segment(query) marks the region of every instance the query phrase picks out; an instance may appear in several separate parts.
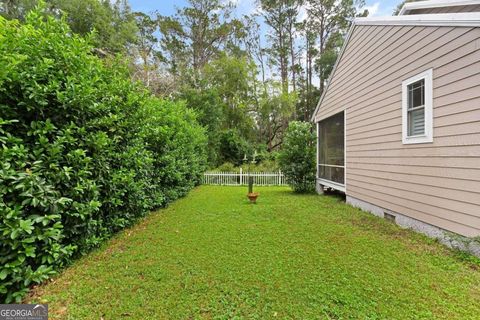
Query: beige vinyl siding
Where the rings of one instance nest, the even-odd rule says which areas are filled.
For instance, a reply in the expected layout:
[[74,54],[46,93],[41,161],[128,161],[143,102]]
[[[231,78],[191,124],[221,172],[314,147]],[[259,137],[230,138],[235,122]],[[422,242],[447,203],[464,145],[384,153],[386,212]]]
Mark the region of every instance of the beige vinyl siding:
[[408,15],[425,14],[451,13],[473,12],[479,12],[480,10],[480,4],[478,5],[473,5],[453,6],[441,7],[437,8],[421,9],[411,10],[407,13]]
[[[378,48],[367,54],[359,53],[351,65],[343,66],[343,63],[338,66],[318,114],[316,118],[322,118],[326,115],[334,114],[338,104],[347,104],[355,100],[355,104],[366,103],[377,102],[397,94],[398,101],[400,101],[401,81],[421,72],[433,67],[440,70],[433,70],[442,74],[446,73],[442,68],[453,61],[479,50],[479,30],[468,28],[424,27],[417,27],[409,30],[400,40],[388,39]],[[351,111],[356,114],[365,112],[360,108]],[[347,52],[351,50],[355,51],[355,47],[349,45]],[[365,27],[357,26],[355,32]],[[396,29],[411,27],[389,27]],[[382,37],[380,36],[372,32],[372,36]],[[362,65],[360,72],[358,65]]]
[[[356,26],[333,76],[315,118],[318,121],[346,109],[346,174],[347,194],[373,204],[414,218],[466,236],[480,236],[480,28],[412,26]],[[433,143],[402,145],[402,81],[431,68],[433,69]]]

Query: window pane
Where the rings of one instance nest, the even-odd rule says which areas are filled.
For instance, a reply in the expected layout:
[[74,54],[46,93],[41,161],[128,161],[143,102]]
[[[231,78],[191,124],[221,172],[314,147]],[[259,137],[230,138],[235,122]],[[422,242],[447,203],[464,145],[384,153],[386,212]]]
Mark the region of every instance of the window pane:
[[408,134],[409,136],[420,135],[425,134],[425,112],[424,108],[423,108],[415,110],[409,111],[408,112]]
[[330,167],[319,165],[319,178],[320,178],[335,182],[342,184],[344,184],[344,168],[332,167]]
[[408,108],[411,109],[419,106],[423,106],[425,102],[425,83],[424,79],[421,80],[416,82],[409,85],[408,86],[408,104],[409,102]]
[[324,164],[337,165],[344,166],[344,113],[342,112],[319,122],[319,157],[320,155],[319,163]]

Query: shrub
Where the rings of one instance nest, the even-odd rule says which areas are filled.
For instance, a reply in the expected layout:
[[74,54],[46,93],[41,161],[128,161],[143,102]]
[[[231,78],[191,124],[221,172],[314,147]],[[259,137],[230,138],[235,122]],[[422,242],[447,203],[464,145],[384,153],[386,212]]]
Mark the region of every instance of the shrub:
[[235,165],[229,162],[226,162],[224,163],[218,167],[214,169],[213,170],[213,171],[228,172],[239,172],[239,168],[237,167],[235,167]]
[[[199,183],[207,165],[207,140],[204,128],[197,124],[195,114],[182,103],[167,102],[156,98],[150,98],[141,110],[141,115],[139,120],[140,126],[139,128],[147,149],[155,155],[153,161],[154,170],[153,181],[154,193],[158,195],[157,199],[164,197],[163,201],[167,203],[184,195],[193,187]],[[160,207],[163,202],[153,204]]]
[[25,25],[0,18],[0,194],[2,198],[0,202],[0,302],[20,301],[30,285],[45,280],[77,256],[86,252],[117,231],[131,224],[154,208],[162,206],[183,195],[198,182],[206,163],[204,130],[196,123],[195,114],[183,105],[157,99],[130,81],[126,67],[118,60],[102,61],[91,54],[92,48],[87,41],[73,34],[65,22],[46,17],[40,11],[29,13]]
[[279,166],[284,173],[287,180],[295,192],[309,192],[314,190],[315,186],[315,137],[310,123],[294,121],[290,123],[285,135],[281,150],[278,156]]

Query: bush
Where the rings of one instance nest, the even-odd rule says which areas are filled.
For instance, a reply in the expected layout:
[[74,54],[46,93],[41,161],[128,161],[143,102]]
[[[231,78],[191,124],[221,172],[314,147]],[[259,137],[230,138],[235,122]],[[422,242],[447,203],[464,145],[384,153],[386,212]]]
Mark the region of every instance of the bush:
[[243,164],[240,166],[236,166],[229,162],[227,162],[212,170],[212,171],[231,172],[236,172],[236,173],[240,172],[240,167],[245,173],[250,169],[251,172],[276,172],[280,170],[277,163],[275,161],[267,160],[253,164]]
[[279,166],[278,166],[277,162],[269,160],[264,160],[260,162],[258,162],[255,164],[250,164],[250,167],[248,164],[244,164],[241,166],[244,172],[248,172],[246,171],[250,168],[251,173],[252,172],[276,172],[280,170]]
[[233,164],[229,162],[226,162],[224,163],[218,167],[212,170],[212,171],[229,172],[239,172],[239,167],[237,167]]
[[40,12],[32,12],[24,25],[0,18],[0,194],[2,198],[0,202],[0,301],[19,302],[30,286],[46,279],[77,256],[86,252],[117,231],[131,224],[154,208],[162,206],[183,195],[199,181],[206,162],[204,130],[197,123],[194,114],[182,104],[177,104],[155,98],[131,82],[125,66],[117,60],[103,62],[91,54],[92,48],[87,41],[73,34],[65,22],[46,17]]
[[[199,183],[207,165],[207,157],[206,152],[207,140],[204,128],[197,124],[195,114],[182,103],[169,102],[151,97],[141,110],[141,116],[139,120],[141,134],[148,150],[154,154],[153,163],[154,169],[153,182],[154,193],[157,194],[156,199],[163,199],[167,203],[184,195],[192,188]],[[160,206],[165,203],[160,202],[153,205]]]
[[315,142],[316,139],[310,123],[294,121],[290,123],[285,135],[281,150],[278,156],[279,166],[284,173],[288,182],[292,187],[295,192],[312,192],[315,188],[315,153],[316,155]]

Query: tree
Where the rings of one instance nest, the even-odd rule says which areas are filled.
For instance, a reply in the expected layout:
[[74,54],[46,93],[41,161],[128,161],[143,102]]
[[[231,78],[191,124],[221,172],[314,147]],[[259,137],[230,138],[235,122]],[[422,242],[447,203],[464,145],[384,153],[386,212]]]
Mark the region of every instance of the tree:
[[291,81],[292,89],[295,93],[297,82],[297,72],[298,66],[296,58],[297,56],[295,45],[297,36],[296,36],[298,29],[301,25],[298,21],[298,18],[300,7],[304,0],[291,0],[287,2],[287,9],[286,11],[287,23],[286,27],[288,35],[288,39],[290,60],[290,70],[292,77]]
[[231,57],[224,55],[218,59],[213,61],[204,67],[203,78],[199,83],[198,87],[184,87],[177,98],[186,100],[188,105],[197,112],[201,124],[205,126],[209,139],[209,158],[211,166],[221,164],[223,156],[220,147],[219,132],[232,129],[242,138],[250,141],[254,140],[254,121],[252,115],[255,109],[255,102],[254,97],[256,93],[253,86],[256,68],[254,64],[245,57]]
[[216,165],[222,158],[221,144],[218,132],[233,129],[242,139],[252,141],[255,137],[253,113],[256,105],[257,84],[256,80],[257,68],[246,49],[246,39],[248,34],[247,23],[231,18],[233,6],[227,2],[220,0],[190,0],[186,7],[177,10],[173,16],[166,16],[156,15],[160,32],[159,41],[159,60],[166,69],[173,80],[174,88],[171,94],[175,98],[186,100],[188,105],[194,109],[199,115],[200,122],[206,126],[209,139],[210,165]]
[[271,152],[278,148],[282,144],[284,132],[293,114],[297,97],[295,93],[286,93],[281,89],[282,85],[277,82],[271,82],[267,84],[268,90],[259,97],[259,105],[256,114],[256,121],[258,128],[261,141],[267,145],[267,150]]
[[242,160],[246,154],[250,154],[251,152],[249,144],[235,129],[229,129],[224,131],[220,135],[220,150],[219,155],[220,159],[220,163],[224,163],[228,162],[237,165],[237,166],[242,164]]
[[265,94],[267,89],[266,84],[265,49],[262,44],[261,35],[258,31],[260,28],[260,24],[256,20],[256,16],[254,15],[252,16],[244,16],[242,20],[244,21],[244,29],[246,33],[242,39],[246,52],[247,56],[253,61],[257,62],[257,67],[260,68],[259,72],[261,76],[262,88],[258,88],[257,81],[254,83],[255,91],[258,92],[262,92]]
[[18,19],[23,21],[25,18],[27,13],[34,8],[37,4],[38,0],[4,0],[0,2],[0,15],[7,19]]
[[184,100],[188,106],[188,107],[196,111],[198,122],[205,128],[208,139],[207,144],[208,165],[215,166],[221,164],[220,153],[220,132],[222,131],[224,115],[223,114],[224,110],[222,101],[216,89],[217,88],[203,89],[188,88],[181,92],[178,97],[179,100]]
[[230,18],[232,6],[219,0],[189,0],[187,7],[178,10],[173,17],[158,16],[161,35],[160,43],[164,60],[169,67],[169,71],[184,85],[198,86],[204,66],[219,57],[220,53],[235,47],[233,39],[238,32],[239,22]]
[[157,21],[147,14],[140,12],[135,12],[134,15],[138,31],[137,40],[134,47],[133,52],[135,58],[133,60],[135,66],[137,70],[134,74],[134,78],[139,79],[149,88],[156,92],[156,80],[160,66],[160,60],[161,58],[160,53],[157,49],[158,37],[157,39],[156,32],[158,29],[158,25]]
[[[307,14],[308,12],[307,23],[309,32],[313,32],[317,35],[318,53],[315,63],[315,68],[320,78],[319,89],[323,93],[325,83],[329,75],[335,61],[339,50],[343,43],[337,39],[343,39],[354,17],[357,16],[357,7],[361,7],[365,4],[363,0],[358,1],[354,0],[342,0],[338,1],[330,0],[307,0],[308,4]],[[326,55],[330,57],[327,58],[323,57]],[[311,35],[306,36],[311,38]]]
[[127,52],[135,41],[137,28],[127,0],[117,0],[113,1],[105,0],[50,0],[52,12],[59,9],[67,14],[67,20],[73,32],[77,33],[81,35],[86,35],[94,30],[97,34],[94,41],[95,46],[111,53]]
[[278,156],[279,166],[284,173],[288,182],[295,192],[312,192],[315,188],[315,143],[316,139],[312,129],[311,123],[294,121],[289,124],[281,150]]
[[293,49],[294,45],[293,28],[298,13],[299,1],[295,0],[261,0],[260,3],[265,22],[272,30],[267,34],[272,46],[266,50],[269,54],[270,62],[274,65],[278,66],[280,73],[280,77],[282,85],[282,92],[287,93],[288,91],[289,81],[288,77],[289,73],[289,65],[293,66],[293,58],[291,63],[289,63],[289,57],[294,56]]
[[253,89],[253,84],[255,80],[256,70],[256,66],[245,57],[230,57],[226,55],[222,55],[219,59],[213,61],[204,68],[204,73],[203,88],[215,88],[222,102],[224,119],[223,120],[223,129],[236,128],[242,136],[249,139],[253,138],[253,119],[251,115],[254,110],[254,96],[256,93]]

